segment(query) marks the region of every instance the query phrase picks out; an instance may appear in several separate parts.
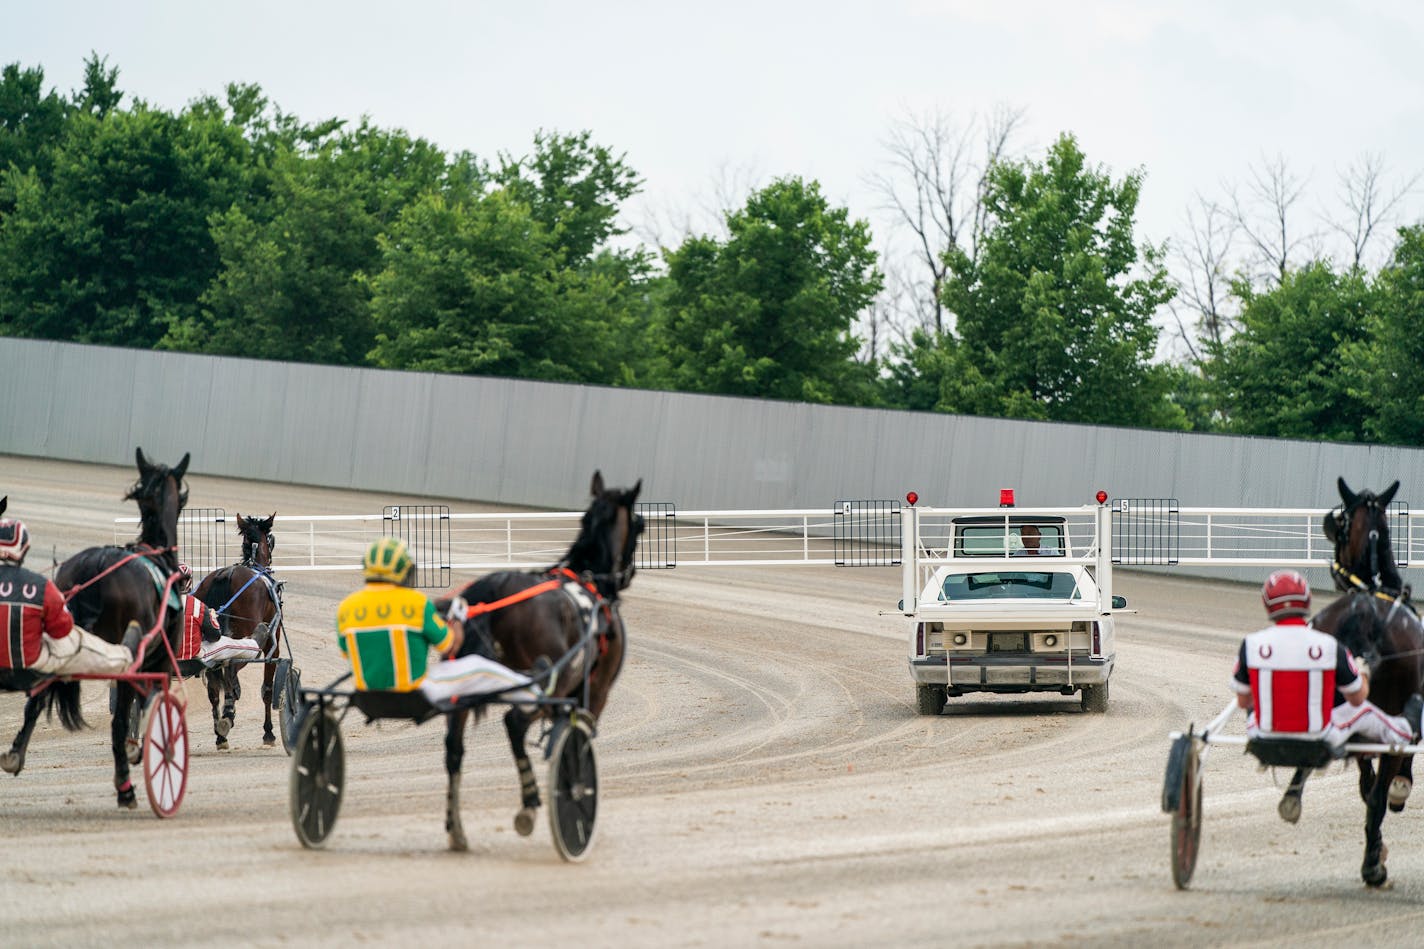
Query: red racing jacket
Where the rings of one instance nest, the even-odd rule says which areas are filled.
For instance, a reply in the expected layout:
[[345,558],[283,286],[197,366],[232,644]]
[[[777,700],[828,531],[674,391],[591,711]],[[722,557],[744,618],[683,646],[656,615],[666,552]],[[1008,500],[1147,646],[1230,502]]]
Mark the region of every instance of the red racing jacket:
[[3,632],[3,641],[0,645],[0,669],[27,669],[40,658],[43,634],[53,639],[64,639],[74,631],[74,623],[63,596],[55,585],[42,575],[13,564],[2,564],[0,568],[0,628]]

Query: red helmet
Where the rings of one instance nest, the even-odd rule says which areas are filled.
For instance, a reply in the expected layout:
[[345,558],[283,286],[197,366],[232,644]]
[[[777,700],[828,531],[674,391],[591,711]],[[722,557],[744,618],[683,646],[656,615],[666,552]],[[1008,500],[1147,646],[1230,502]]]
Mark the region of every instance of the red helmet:
[[0,560],[13,562],[17,564],[22,564],[30,544],[29,533],[24,523],[18,520],[5,519],[0,521]]
[[177,567],[177,579],[174,586],[180,591],[185,591],[190,587],[192,580],[192,570],[186,563],[180,562]]
[[1271,574],[1264,583],[1262,590],[1262,599],[1269,617],[1273,619],[1290,616],[1307,616],[1310,611],[1311,596],[1308,583],[1301,574],[1293,570],[1280,570]]

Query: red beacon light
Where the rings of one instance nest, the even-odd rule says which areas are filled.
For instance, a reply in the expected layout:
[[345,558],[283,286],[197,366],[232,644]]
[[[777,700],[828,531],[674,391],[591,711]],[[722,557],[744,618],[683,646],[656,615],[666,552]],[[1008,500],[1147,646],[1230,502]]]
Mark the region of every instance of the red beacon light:
[[999,496],[999,507],[1015,507],[1014,489],[1000,489]]
[[918,500],[918,494],[913,490],[906,493],[906,500],[910,506],[914,506]]
[[1106,503],[1108,499],[1108,494],[1103,490],[1098,490],[1095,496],[1096,501],[1101,505]]

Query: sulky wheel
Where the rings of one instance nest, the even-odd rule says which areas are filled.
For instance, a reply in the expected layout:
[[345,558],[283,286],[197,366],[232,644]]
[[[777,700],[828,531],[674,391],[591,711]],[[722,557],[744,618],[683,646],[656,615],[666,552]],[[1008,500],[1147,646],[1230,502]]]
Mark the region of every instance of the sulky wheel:
[[284,750],[291,755],[298,741],[298,730],[302,716],[303,706],[301,698],[301,674],[299,669],[290,666],[290,660],[281,660],[289,663],[275,701],[279,703],[279,729]]
[[184,709],[172,692],[163,691],[155,694],[146,709],[142,754],[142,767],[147,795],[152,810],[160,819],[173,816],[181,804],[186,788],[189,759],[189,746]]
[[343,745],[337,718],[323,707],[309,707],[301,717],[292,758],[289,786],[290,810],[296,835],[304,847],[313,849],[322,847],[337,819],[343,791],[344,771]]
[[1178,889],[1186,889],[1194,872],[1199,852],[1202,818],[1202,781],[1200,771],[1200,759],[1197,749],[1189,736],[1184,736],[1186,753],[1181,756],[1180,783],[1176,792],[1171,823],[1171,851],[1173,880]]
[[573,862],[581,861],[590,849],[595,834],[598,799],[597,771],[591,731],[586,721],[576,715],[560,730],[551,753],[548,786],[548,808],[551,831],[556,848],[563,859]]

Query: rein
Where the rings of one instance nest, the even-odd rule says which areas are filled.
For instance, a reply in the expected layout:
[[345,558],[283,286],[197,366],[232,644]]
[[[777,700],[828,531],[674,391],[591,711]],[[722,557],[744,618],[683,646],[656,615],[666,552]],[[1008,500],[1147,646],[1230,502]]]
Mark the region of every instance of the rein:
[[214,609],[214,613],[223,615],[258,578],[270,576],[270,571],[255,564],[245,563],[239,565],[248,567],[253,573],[246,583],[235,592],[226,603]]
[[132,548],[126,556],[88,580],[65,591],[63,595],[66,603],[85,589],[133,560],[148,554],[160,554],[177,551],[177,547],[156,548],[145,545],[140,547]]
[[560,566],[551,569],[547,573],[560,575],[563,579],[550,579],[519,592],[495,601],[468,605],[467,618],[490,613],[533,598],[548,592],[562,588],[565,582],[572,581],[578,583],[595,597],[599,605],[606,607],[605,601],[592,582],[583,580],[567,567]]

